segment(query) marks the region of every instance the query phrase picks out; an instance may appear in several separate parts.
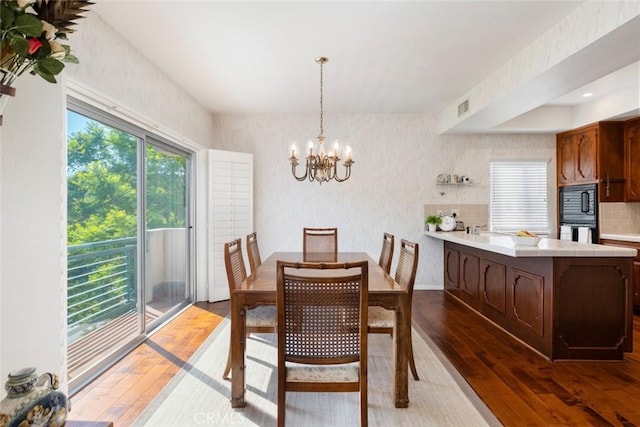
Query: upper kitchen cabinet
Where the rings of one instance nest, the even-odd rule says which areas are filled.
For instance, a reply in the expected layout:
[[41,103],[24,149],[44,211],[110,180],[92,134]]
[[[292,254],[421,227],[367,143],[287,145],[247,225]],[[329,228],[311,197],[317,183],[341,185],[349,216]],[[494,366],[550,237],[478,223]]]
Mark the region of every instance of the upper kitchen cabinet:
[[640,201],[640,118],[625,121],[624,131],[624,135],[626,155],[626,174],[627,178],[626,193],[626,201]]
[[599,201],[624,201],[625,195],[623,122],[601,122],[592,125],[561,133],[557,135],[557,177],[559,186],[588,183],[600,183]]
[[557,134],[557,165],[558,169],[557,176],[559,185],[563,185],[576,182],[575,174],[577,157],[576,154],[576,145],[574,142],[574,135],[569,133]]

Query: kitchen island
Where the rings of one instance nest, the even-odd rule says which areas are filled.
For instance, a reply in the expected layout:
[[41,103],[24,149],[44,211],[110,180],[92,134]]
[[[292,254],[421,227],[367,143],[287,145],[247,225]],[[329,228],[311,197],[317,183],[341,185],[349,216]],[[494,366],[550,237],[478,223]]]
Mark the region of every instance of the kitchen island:
[[580,243],[543,238],[537,246],[515,246],[510,236],[494,233],[468,234],[464,232],[425,232],[426,236],[443,241],[443,278],[445,291],[503,329],[551,360],[566,359],[621,360],[626,352],[632,351],[633,341],[632,284],[634,249]]

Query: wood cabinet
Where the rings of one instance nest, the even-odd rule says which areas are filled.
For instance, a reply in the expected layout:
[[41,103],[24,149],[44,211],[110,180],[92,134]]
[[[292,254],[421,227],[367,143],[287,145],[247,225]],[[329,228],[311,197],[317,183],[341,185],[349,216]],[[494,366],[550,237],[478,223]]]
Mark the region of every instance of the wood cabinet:
[[626,186],[626,201],[640,201],[640,118],[631,120],[625,122],[624,129],[625,153],[626,158],[625,167],[625,175],[627,179]]
[[599,201],[624,201],[625,191],[624,140],[623,136],[624,122],[600,122],[595,124],[558,134],[557,139],[557,178],[559,186],[586,183],[600,183]]
[[559,185],[569,184],[575,182],[576,156],[575,152],[574,135],[570,133],[568,134],[557,134],[557,179]]
[[632,294],[630,278],[634,277],[634,269],[638,269],[629,257],[513,257],[452,242],[444,242],[444,273],[445,291],[498,326],[550,359],[592,359],[615,360],[623,359],[623,353],[632,350],[633,334],[633,319],[630,299]]
[[459,268],[460,252],[454,248],[445,245],[444,252],[444,288],[457,296],[459,295]]
[[635,310],[640,310],[640,243],[636,242],[621,241],[608,239],[600,239],[600,244],[619,247],[632,248],[637,250],[638,252],[633,262],[633,305]]
[[444,254],[444,281],[445,288],[454,295],[475,308],[478,308],[479,301],[478,297],[479,291],[479,282],[480,278],[479,271],[480,265],[478,256],[471,254],[466,251],[461,251],[447,245]]
[[563,133],[557,136],[558,154],[558,182],[562,184],[570,184],[590,182],[597,180],[597,153],[598,125]]
[[503,317],[506,313],[506,296],[507,292],[506,279],[506,265],[484,259],[481,262],[481,275],[480,279],[481,291],[481,300],[482,312],[486,314],[490,317],[494,313]]
[[460,252],[460,298],[469,304],[475,306],[478,304],[479,282],[479,256],[465,252]]

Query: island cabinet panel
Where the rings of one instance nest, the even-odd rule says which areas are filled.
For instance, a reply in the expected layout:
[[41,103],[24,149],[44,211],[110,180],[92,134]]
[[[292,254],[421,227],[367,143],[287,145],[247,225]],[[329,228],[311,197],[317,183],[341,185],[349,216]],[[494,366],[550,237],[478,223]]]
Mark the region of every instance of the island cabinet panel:
[[557,258],[555,262],[555,280],[554,299],[558,301],[553,314],[556,319],[554,335],[554,357],[566,359],[623,359],[623,352],[632,351],[632,311],[631,290],[632,268],[629,264],[621,265],[618,258],[601,258],[595,263],[585,258],[579,259]]
[[623,358],[623,353],[632,350],[632,324],[631,281],[633,277],[633,257],[514,257],[445,240],[444,248],[445,260],[445,291],[549,359],[601,359],[618,360]]
[[444,288],[457,297],[459,294],[459,287],[460,251],[445,245],[444,254]]
[[511,269],[512,278],[511,285],[511,292],[509,317],[520,327],[528,330],[532,333],[539,336],[543,336],[544,296],[544,278],[518,269]]
[[506,265],[483,259],[480,264],[481,309],[482,313],[493,320],[493,315],[504,316],[506,313],[506,293],[507,289],[506,276]]
[[477,309],[479,305],[479,257],[466,251],[460,253],[460,292],[459,297],[468,304]]
[[[607,239],[600,239],[600,244],[611,246],[637,249],[637,254],[633,261],[633,269],[632,294],[633,305],[635,310],[640,310],[640,242],[634,242],[622,241]],[[640,169],[640,160],[638,166]]]

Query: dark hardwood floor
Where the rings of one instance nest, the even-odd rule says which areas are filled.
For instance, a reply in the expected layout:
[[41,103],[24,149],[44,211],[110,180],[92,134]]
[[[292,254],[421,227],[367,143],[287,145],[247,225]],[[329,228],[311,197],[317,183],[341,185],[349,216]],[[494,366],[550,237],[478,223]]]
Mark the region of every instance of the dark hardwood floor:
[[[413,317],[498,418],[506,426],[594,425],[599,426],[613,425],[626,426],[640,425],[640,316],[634,315],[634,352],[626,354],[624,361],[608,362],[550,362],[488,322],[442,291],[414,291]],[[199,303],[191,307],[100,377],[71,397],[72,409],[69,418],[73,420],[111,420],[116,427],[128,426],[155,396],[189,359],[229,310],[228,301],[214,304]],[[422,381],[429,381],[429,374],[420,372]],[[224,367],[220,366],[220,376]]]

